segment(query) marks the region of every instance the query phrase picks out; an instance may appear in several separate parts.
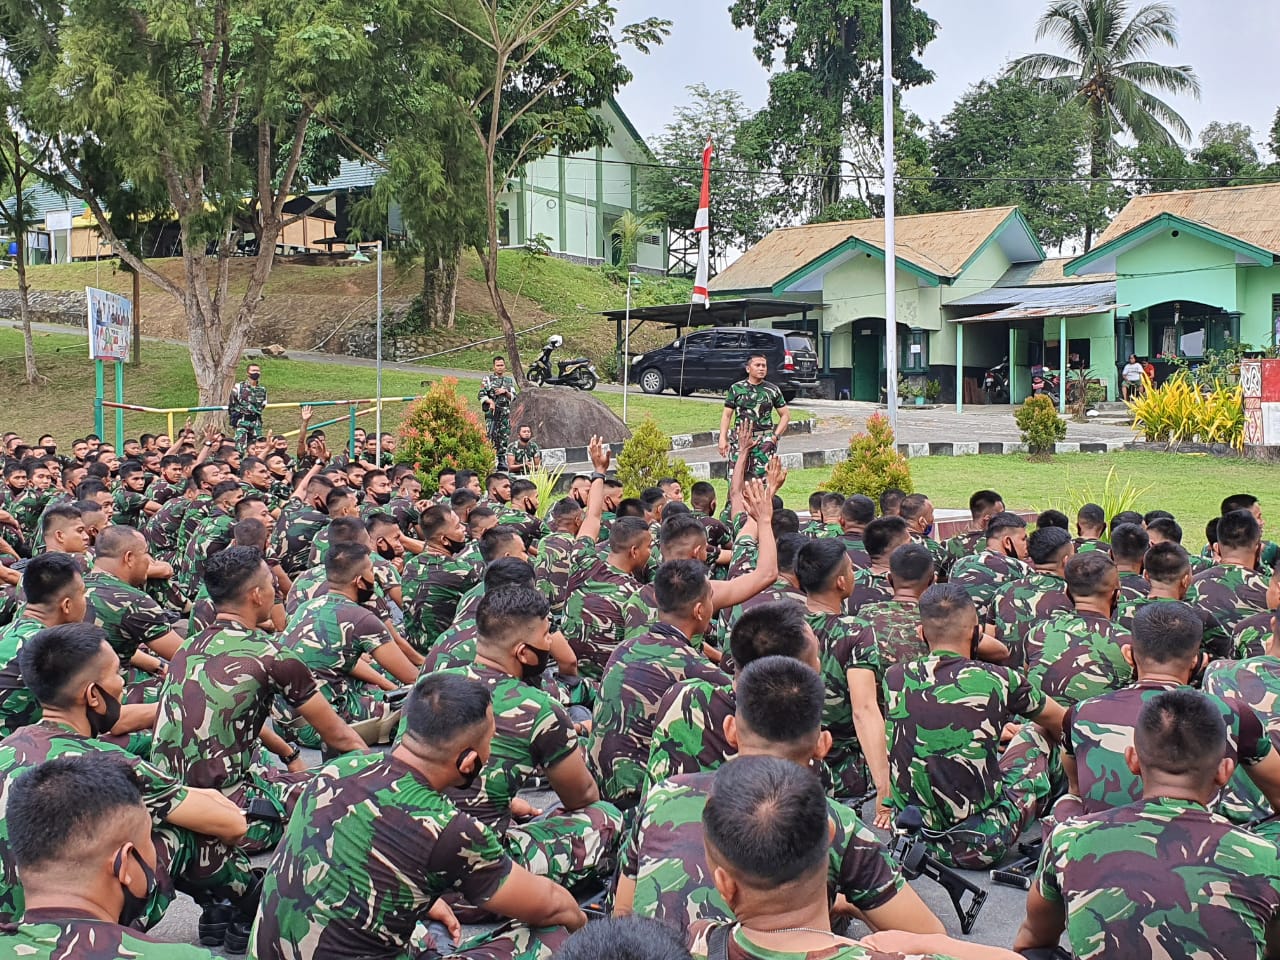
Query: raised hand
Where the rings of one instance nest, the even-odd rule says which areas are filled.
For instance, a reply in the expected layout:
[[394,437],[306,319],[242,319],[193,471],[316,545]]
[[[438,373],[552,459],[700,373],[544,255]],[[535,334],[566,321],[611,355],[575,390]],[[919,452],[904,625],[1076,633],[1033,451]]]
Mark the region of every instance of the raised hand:
[[607,473],[611,462],[612,452],[599,436],[593,436],[590,440],[588,446],[589,457],[596,472]]

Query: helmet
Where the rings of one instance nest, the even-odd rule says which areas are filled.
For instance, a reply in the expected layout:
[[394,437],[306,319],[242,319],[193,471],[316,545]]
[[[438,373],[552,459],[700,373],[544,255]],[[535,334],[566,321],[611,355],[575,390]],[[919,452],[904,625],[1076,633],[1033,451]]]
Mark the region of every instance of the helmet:
[[563,338],[559,335],[551,335],[548,340],[548,345],[554,348],[560,348],[563,344]]

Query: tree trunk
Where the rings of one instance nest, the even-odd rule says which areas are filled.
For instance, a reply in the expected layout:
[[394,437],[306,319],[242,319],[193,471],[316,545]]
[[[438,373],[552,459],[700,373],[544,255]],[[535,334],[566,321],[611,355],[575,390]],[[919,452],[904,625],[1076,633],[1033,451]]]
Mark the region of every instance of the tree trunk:
[[1088,219],[1085,227],[1084,252],[1089,252],[1093,246],[1094,219],[1099,212],[1097,207],[1100,187],[1099,181],[1107,172],[1106,160],[1107,146],[1102,125],[1103,119],[1095,113],[1093,134],[1090,145],[1090,177],[1088,211]]
[[[25,260],[27,248],[26,244],[25,229],[18,229],[16,233],[17,254],[15,267],[18,279],[20,317],[22,324],[24,344],[25,382],[34,385],[40,382],[41,378],[36,363],[29,300],[29,291]],[[19,182],[17,196],[19,206],[22,201],[23,193]]]
[[506,307],[498,283],[498,248],[495,236],[487,251],[483,251],[482,259],[484,264],[486,285],[503,331],[508,369],[519,384],[525,381],[524,369],[520,359],[518,342],[513,320]]
[[459,253],[451,257],[425,258],[422,294],[422,304],[425,326],[429,329],[453,329],[456,321],[456,302]]

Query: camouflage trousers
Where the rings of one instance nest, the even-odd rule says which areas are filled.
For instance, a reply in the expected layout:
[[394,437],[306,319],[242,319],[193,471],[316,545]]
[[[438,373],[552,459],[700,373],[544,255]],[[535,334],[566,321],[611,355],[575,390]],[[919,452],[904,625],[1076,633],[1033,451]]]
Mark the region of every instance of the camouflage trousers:
[[487,437],[496,450],[496,463],[499,469],[506,469],[506,450],[510,437],[510,413],[505,411],[496,416],[489,416],[485,418]]
[[[446,948],[448,956],[472,960],[549,960],[560,948],[569,935],[563,927],[534,929],[515,921],[509,921],[488,933],[479,935],[464,942],[456,948]],[[427,960],[437,955],[436,949],[430,947],[407,960]]]
[[610,877],[616,865],[616,853],[621,841],[623,816],[614,805],[601,801],[575,812],[556,811],[536,820],[508,827],[502,841],[510,857],[536,875],[543,876],[568,887],[590,880]]
[[238,450],[243,454],[246,450],[249,443],[255,438],[262,435],[263,425],[261,418],[245,419],[241,418],[235,430],[234,442]]
[[1016,844],[1022,833],[1044,813],[1066,780],[1059,754],[1042,730],[1034,724],[1027,722],[1007,746],[1001,759],[1002,793],[995,803],[980,813],[974,814],[945,831],[926,833],[925,839],[932,853],[944,864],[964,869],[985,869],[999,863]]
[[[766,431],[756,435],[756,442],[749,454],[749,460],[745,469],[744,479],[764,478],[767,465],[771,455],[767,450],[762,448],[762,443],[773,436],[770,432]],[[730,475],[736,466],[738,458],[738,439],[736,425],[729,435],[729,455],[728,460]]]
[[823,764],[823,778],[834,798],[840,800],[856,799],[865,796],[872,787],[864,756],[855,740],[848,742],[834,742]]
[[237,903],[256,882],[247,853],[212,837],[197,834],[187,829],[170,825],[156,827],[152,835],[157,855],[156,890],[148,902],[142,928],[148,929],[158,923],[179,890],[190,895],[199,905],[223,899]]
[[314,771],[291,772],[277,767],[269,767],[251,773],[249,778],[228,789],[224,787],[222,793],[242,809],[248,809],[249,804],[256,799],[267,799],[281,817],[281,821],[250,820],[245,838],[239,846],[250,855],[273,850],[282,839],[284,828],[299,797],[314,777]]
[[[385,700],[386,691],[354,679],[348,682],[344,691],[337,692],[328,684],[321,684],[322,691],[340,717],[350,725],[372,720],[380,721],[389,719],[395,711]],[[299,716],[293,716],[288,712],[289,719],[283,724],[279,734],[285,739],[311,749],[322,749],[323,742],[318,733]]]

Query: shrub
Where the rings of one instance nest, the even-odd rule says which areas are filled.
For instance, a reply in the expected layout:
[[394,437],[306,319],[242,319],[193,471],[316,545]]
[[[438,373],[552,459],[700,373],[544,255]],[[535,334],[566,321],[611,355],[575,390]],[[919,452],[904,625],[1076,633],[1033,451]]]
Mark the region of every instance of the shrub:
[[1051,499],[1050,505],[1074,518],[1085,503],[1094,503],[1102,507],[1106,517],[1112,517],[1119,513],[1135,509],[1143,496],[1152,489],[1153,485],[1139,486],[1130,478],[1121,483],[1117,477],[1116,468],[1112,467],[1109,471],[1102,490],[1097,492],[1089,483],[1068,489],[1064,499]]
[[624,486],[624,497],[636,497],[645,488],[656,485],[659,480],[670,477],[679,481],[686,494],[696,481],[687,463],[682,458],[672,458],[669,454],[671,445],[670,438],[662,432],[651,416],[647,416],[624,444],[623,449],[617,460],[617,476]]
[[1059,414],[1052,398],[1046,395],[1031,396],[1015,414],[1015,420],[1021,432],[1022,438],[1033,458],[1046,459],[1052,455],[1055,443],[1066,438],[1067,424]]
[[1143,394],[1126,403],[1134,417],[1135,427],[1140,430],[1149,442],[1177,443],[1195,441],[1208,444],[1226,444],[1238,450],[1243,448],[1245,423],[1242,387],[1216,380],[1212,387],[1199,385],[1188,372],[1180,370],[1172,375],[1158,388],[1145,378]]
[[396,456],[397,462],[412,464],[423,484],[434,484],[435,473],[444,466],[475,471],[483,476],[492,471],[496,463],[496,452],[489,442],[482,422],[458,393],[456,378],[445,378],[432,384],[425,396],[410,407],[399,429]]
[[914,492],[908,459],[897,451],[894,435],[887,416],[876,412],[866,422],[867,431],[852,435],[848,451],[848,459],[836,466],[825,488],[845,495],[862,494],[877,500],[885,490],[896,488],[908,493]]

